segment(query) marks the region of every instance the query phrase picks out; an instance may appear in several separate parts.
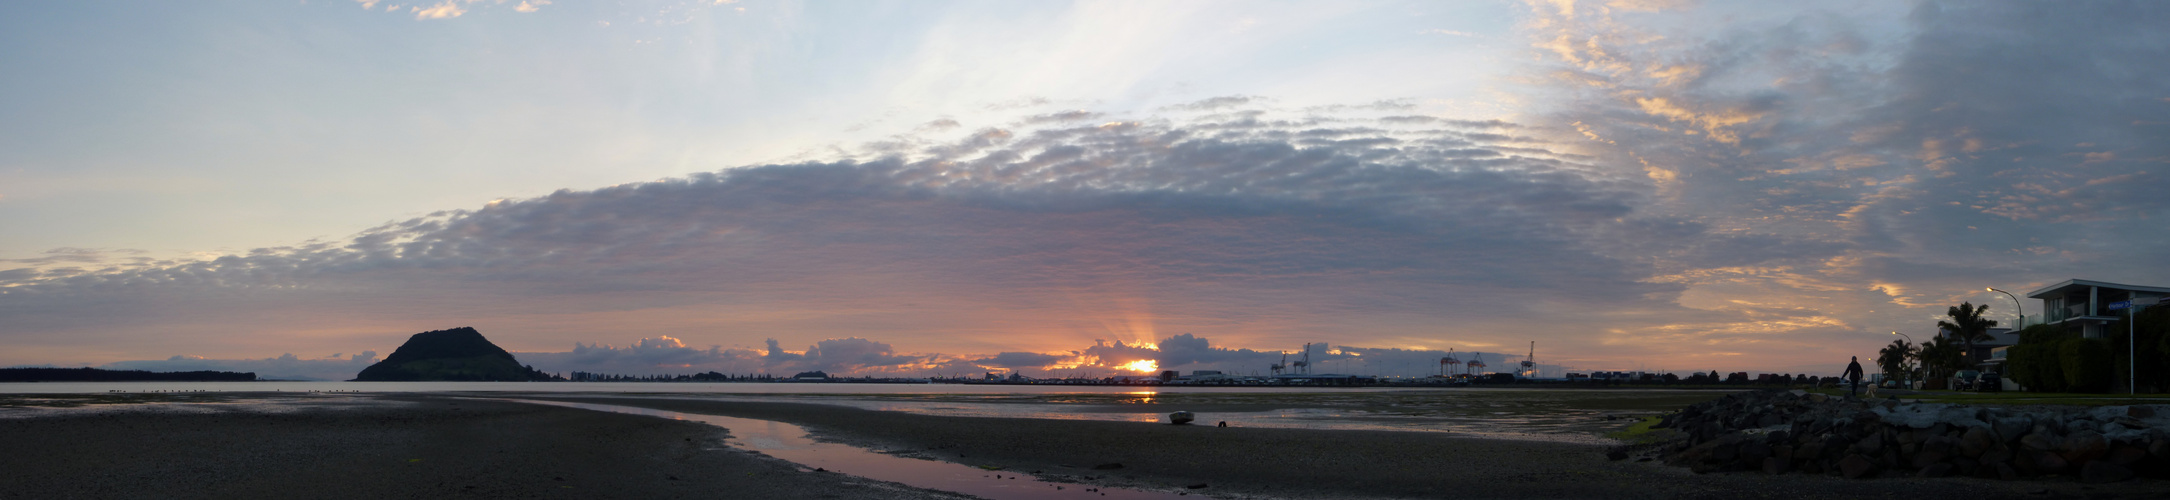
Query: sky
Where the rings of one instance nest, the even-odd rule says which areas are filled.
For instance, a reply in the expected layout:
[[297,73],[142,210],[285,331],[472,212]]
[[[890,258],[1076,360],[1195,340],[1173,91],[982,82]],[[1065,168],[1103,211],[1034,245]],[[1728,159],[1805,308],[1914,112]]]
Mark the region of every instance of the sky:
[[1870,357],[1898,331],[1925,339],[1948,306],[1984,302],[2008,326],[2017,294],[2071,278],[2170,286],[2170,83],[2170,6],[2155,2],[1699,2],[1695,1],[1229,2],[327,1],[0,3],[0,183],[0,365],[243,370],[279,378],[346,379],[417,332],[471,326],[537,368],[552,372],[951,375],[1107,376],[1153,368],[1257,373],[1307,344],[1320,371],[1390,375],[1434,374],[1447,353],[1504,368],[1534,352],[1541,371],[1642,370],[1837,374],[1850,356]]

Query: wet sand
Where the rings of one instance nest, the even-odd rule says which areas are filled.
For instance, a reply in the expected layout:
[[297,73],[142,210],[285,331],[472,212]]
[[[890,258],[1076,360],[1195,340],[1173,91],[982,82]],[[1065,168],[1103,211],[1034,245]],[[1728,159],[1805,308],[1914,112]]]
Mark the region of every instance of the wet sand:
[[[584,410],[464,399],[449,395],[354,396],[357,406],[270,403],[204,413],[134,410],[60,411],[44,417],[0,419],[0,498],[234,497],[939,498],[949,495],[824,472],[803,472],[788,463],[723,447],[724,430],[702,424]],[[1988,481],[1957,478],[1849,480],[1826,476],[1692,473],[1650,462],[1607,461],[1601,447],[1565,443],[1464,438],[1439,433],[1176,426],[1127,422],[941,417],[798,403],[731,402],[639,396],[621,397],[520,394],[521,398],[598,403],[778,421],[805,426],[824,438],[916,457],[999,467],[1090,484],[1185,491],[1225,498],[2165,498],[2159,481],[2086,486],[2068,481]],[[1092,468],[1118,462],[1122,469]]]
[[92,407],[57,410],[13,409],[9,413],[43,412],[36,418],[0,418],[0,499],[137,498],[834,498],[913,499],[963,498],[824,472],[803,472],[787,462],[729,449],[722,429],[704,424],[565,408],[424,396],[363,396],[357,405],[322,404],[330,397],[270,396],[267,404],[236,405],[213,403],[199,411],[184,408]]
[[[2004,482],[1954,478],[1850,480],[1825,475],[1697,474],[1655,462],[1607,461],[1604,447],[1554,442],[1466,438],[1437,433],[1335,430],[1217,428],[1210,412],[1198,415],[1203,425],[1179,426],[1128,422],[942,417],[870,411],[812,404],[728,402],[640,397],[566,397],[536,394],[533,399],[578,401],[781,421],[809,427],[820,437],[911,456],[1028,471],[1093,484],[1154,489],[1181,489],[1187,485],[1208,484],[1196,492],[1223,498],[1905,498],[2162,498],[2170,489],[2159,483],[2130,482],[2112,485],[2082,485],[2067,481]],[[1123,469],[1094,470],[1095,464],[1122,463]]]

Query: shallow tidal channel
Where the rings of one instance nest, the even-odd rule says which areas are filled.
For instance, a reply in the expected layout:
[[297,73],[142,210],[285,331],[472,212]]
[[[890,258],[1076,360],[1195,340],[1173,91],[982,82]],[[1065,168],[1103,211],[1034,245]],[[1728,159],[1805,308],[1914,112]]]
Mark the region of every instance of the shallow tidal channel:
[[993,500],[1066,499],[1160,500],[1200,498],[1179,493],[1107,487],[1045,481],[1031,474],[1002,470],[987,470],[963,464],[894,456],[845,444],[820,442],[812,439],[804,428],[781,422],[650,409],[626,406],[517,399],[497,399],[504,401],[658,417],[707,423],[730,431],[729,445],[795,463],[810,470],[818,469],[921,488],[966,494]]

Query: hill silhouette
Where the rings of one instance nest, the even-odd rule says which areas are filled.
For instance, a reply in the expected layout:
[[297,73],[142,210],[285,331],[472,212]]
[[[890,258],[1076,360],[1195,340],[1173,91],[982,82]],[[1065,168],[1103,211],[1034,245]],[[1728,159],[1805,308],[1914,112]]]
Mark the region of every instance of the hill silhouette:
[[545,381],[557,378],[519,363],[512,354],[493,344],[470,326],[415,334],[384,360],[365,368],[354,381]]

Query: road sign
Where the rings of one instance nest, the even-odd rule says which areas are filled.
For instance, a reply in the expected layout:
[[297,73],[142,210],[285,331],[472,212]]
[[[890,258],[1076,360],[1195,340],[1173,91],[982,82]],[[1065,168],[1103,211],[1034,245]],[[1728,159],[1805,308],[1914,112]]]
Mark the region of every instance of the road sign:
[[2131,301],[2118,301],[2116,302],[2112,302],[2106,305],[2106,309],[2112,311],[2125,309],[2131,307],[2132,305]]
[[2148,306],[2157,305],[2162,298],[2160,297],[2141,297],[2130,300],[2131,303],[2136,306]]

